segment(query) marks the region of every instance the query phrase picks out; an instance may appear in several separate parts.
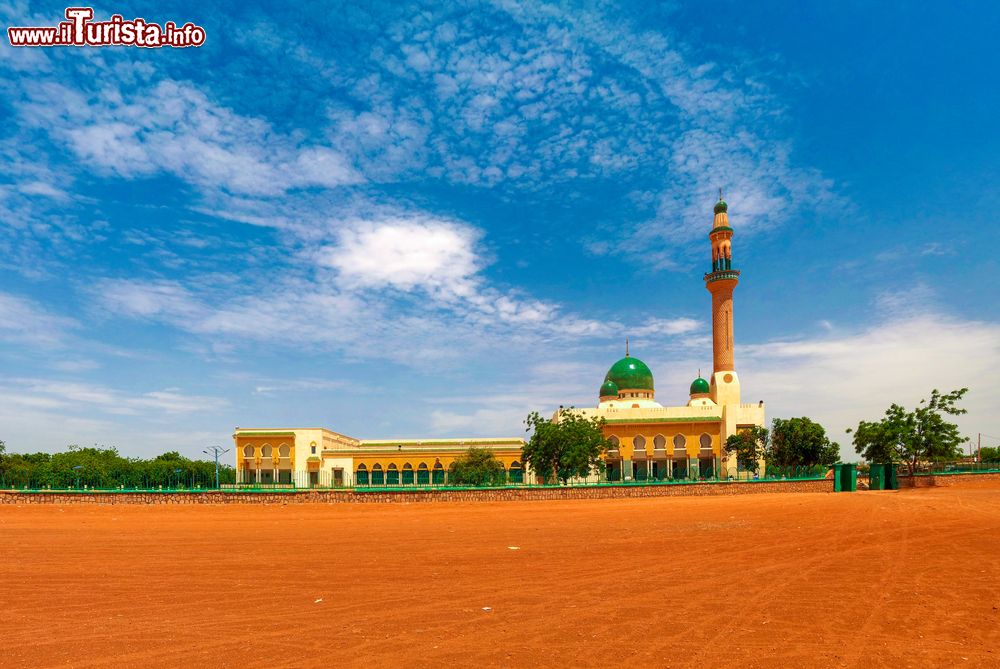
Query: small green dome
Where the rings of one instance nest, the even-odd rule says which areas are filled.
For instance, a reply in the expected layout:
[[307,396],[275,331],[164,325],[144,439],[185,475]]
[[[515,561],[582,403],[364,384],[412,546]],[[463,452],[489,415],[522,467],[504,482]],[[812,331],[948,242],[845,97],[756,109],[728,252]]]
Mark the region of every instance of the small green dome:
[[705,378],[697,377],[692,383],[690,387],[690,394],[706,394],[710,392],[709,382]]
[[616,397],[619,395],[619,389],[615,382],[610,380],[605,380],[599,391],[599,397],[607,397],[611,396]]
[[720,200],[715,204],[714,209],[714,213],[717,214],[727,212],[728,206],[726,202],[720,198]]
[[654,390],[653,376],[647,365],[637,358],[626,356],[615,363],[608,372],[604,382],[611,381],[620,389]]

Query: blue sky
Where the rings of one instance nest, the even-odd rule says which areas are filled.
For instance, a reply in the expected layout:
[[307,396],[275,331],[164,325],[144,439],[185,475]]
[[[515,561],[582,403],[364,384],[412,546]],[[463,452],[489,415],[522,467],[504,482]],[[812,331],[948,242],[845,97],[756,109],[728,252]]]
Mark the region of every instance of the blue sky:
[[[993,37],[1000,9],[989,3],[963,8],[895,2],[821,4],[707,2],[662,4],[392,3],[260,5],[156,2],[94,7],[98,20],[117,12],[161,23],[191,21],[207,29],[207,43],[197,49],[0,49],[0,436],[12,450],[56,450],[70,443],[114,445],[131,456],[175,450],[194,456],[210,443],[229,444],[233,426],[323,426],[358,437],[517,436],[528,411],[594,404],[605,369],[623,353],[624,337],[653,370],[660,402],[683,403],[691,379],[711,367],[709,298],[700,276],[711,266],[706,236],[718,187],[724,188],[735,230],[734,258],[744,275],[736,296],[737,365],[747,401],[767,400],[769,416],[809,415],[846,446],[844,428],[879,415],[893,400],[911,405],[935,388],[969,387],[964,432],[1000,435],[1000,309],[995,287],[1000,140],[995,128],[1000,99]],[[18,3],[0,5],[5,25],[55,25],[63,8]]]

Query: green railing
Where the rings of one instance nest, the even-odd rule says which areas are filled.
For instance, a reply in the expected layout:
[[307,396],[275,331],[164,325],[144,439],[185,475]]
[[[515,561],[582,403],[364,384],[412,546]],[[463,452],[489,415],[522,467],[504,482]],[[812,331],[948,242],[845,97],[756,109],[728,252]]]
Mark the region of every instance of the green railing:
[[[917,476],[989,473],[1000,473],[1000,462],[969,463],[959,462],[954,463],[933,463],[918,466],[913,473]],[[899,463],[897,465],[901,474],[910,472],[905,464]]]
[[[353,489],[359,491],[414,490],[460,490],[473,488],[453,482],[445,470],[415,471],[411,477],[406,470],[397,475],[372,475],[372,471],[341,472],[335,473],[331,471],[302,472],[263,470],[259,472],[238,472],[230,471],[220,473],[220,488],[224,491],[292,492],[311,489]],[[738,469],[701,471],[696,475],[686,469],[667,472],[667,468],[634,469],[627,480],[620,480],[613,470],[586,478],[571,479],[566,483],[544,485],[528,481],[521,470],[512,470],[493,482],[488,488],[564,487],[687,485],[709,483],[756,482],[790,480],[813,480],[826,478],[828,467],[767,467],[763,475]],[[208,491],[217,489],[214,477],[183,471],[150,476],[79,471],[49,472],[40,477],[17,472],[0,472],[0,490],[41,491],[107,491],[130,492],[142,491],[167,492]]]
[[[0,471],[0,490],[63,491],[199,491],[216,489],[216,481],[214,473],[207,475],[183,470],[161,474],[141,475],[124,473],[75,471],[71,470],[30,474],[16,471]],[[221,488],[231,487],[235,484],[234,471],[220,472],[219,480]]]

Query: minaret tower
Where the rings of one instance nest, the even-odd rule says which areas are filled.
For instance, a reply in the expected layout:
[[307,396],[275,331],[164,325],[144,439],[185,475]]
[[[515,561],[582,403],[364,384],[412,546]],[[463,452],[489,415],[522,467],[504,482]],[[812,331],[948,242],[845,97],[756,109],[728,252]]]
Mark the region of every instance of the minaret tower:
[[712,271],[704,275],[706,286],[712,296],[713,354],[713,373],[710,380],[711,398],[719,405],[738,405],[740,401],[739,381],[735,371],[734,358],[733,313],[733,292],[738,283],[740,272],[733,268],[731,239],[734,231],[729,225],[727,207],[720,188],[719,201],[715,204],[713,227],[709,234],[712,251]]

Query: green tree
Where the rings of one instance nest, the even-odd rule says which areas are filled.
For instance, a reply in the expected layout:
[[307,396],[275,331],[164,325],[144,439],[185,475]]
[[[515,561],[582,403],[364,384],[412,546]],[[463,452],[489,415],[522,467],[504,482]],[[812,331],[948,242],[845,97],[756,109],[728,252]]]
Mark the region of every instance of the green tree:
[[726,453],[736,455],[738,465],[746,470],[758,470],[759,462],[766,457],[769,435],[768,429],[755,425],[740,430],[735,434],[728,436],[726,443]]
[[585,477],[595,470],[604,471],[603,455],[612,444],[603,436],[604,419],[597,417],[585,418],[571,407],[559,411],[555,420],[544,419],[536,411],[529,414],[525,421],[528,431],[533,433],[522,451],[525,463],[547,482],[557,480],[565,483],[573,476]]
[[821,425],[806,417],[785,419],[775,418],[772,423],[770,447],[767,456],[768,463],[782,467],[805,467],[817,465],[831,465],[840,459],[839,444],[830,441]]
[[934,389],[929,400],[921,400],[920,405],[912,411],[907,411],[900,405],[892,404],[880,421],[860,421],[857,428],[847,431],[852,433],[856,452],[869,462],[901,462],[906,464],[912,476],[919,463],[957,459],[961,454],[960,445],[965,442],[956,425],[945,420],[944,414],[953,415],[965,414],[967,410],[958,408],[957,404],[968,391],[967,387],[946,394]]
[[980,458],[981,462],[1000,462],[1000,447],[982,447],[980,450]]
[[471,447],[464,455],[454,461],[449,468],[449,482],[459,485],[483,486],[500,485],[506,482],[506,472],[502,462],[498,460],[491,449]]
[[[75,444],[67,447],[66,451],[54,454],[42,453],[14,453],[4,455],[0,462],[0,484],[18,488],[70,488],[78,484],[100,489],[127,488],[156,488],[160,486],[190,486],[193,482],[206,486],[214,484],[214,462],[188,459],[175,452],[167,453],[150,460],[122,457],[115,448],[99,447],[81,447]],[[234,467],[220,464],[220,478],[222,482],[234,481],[235,477]]]

